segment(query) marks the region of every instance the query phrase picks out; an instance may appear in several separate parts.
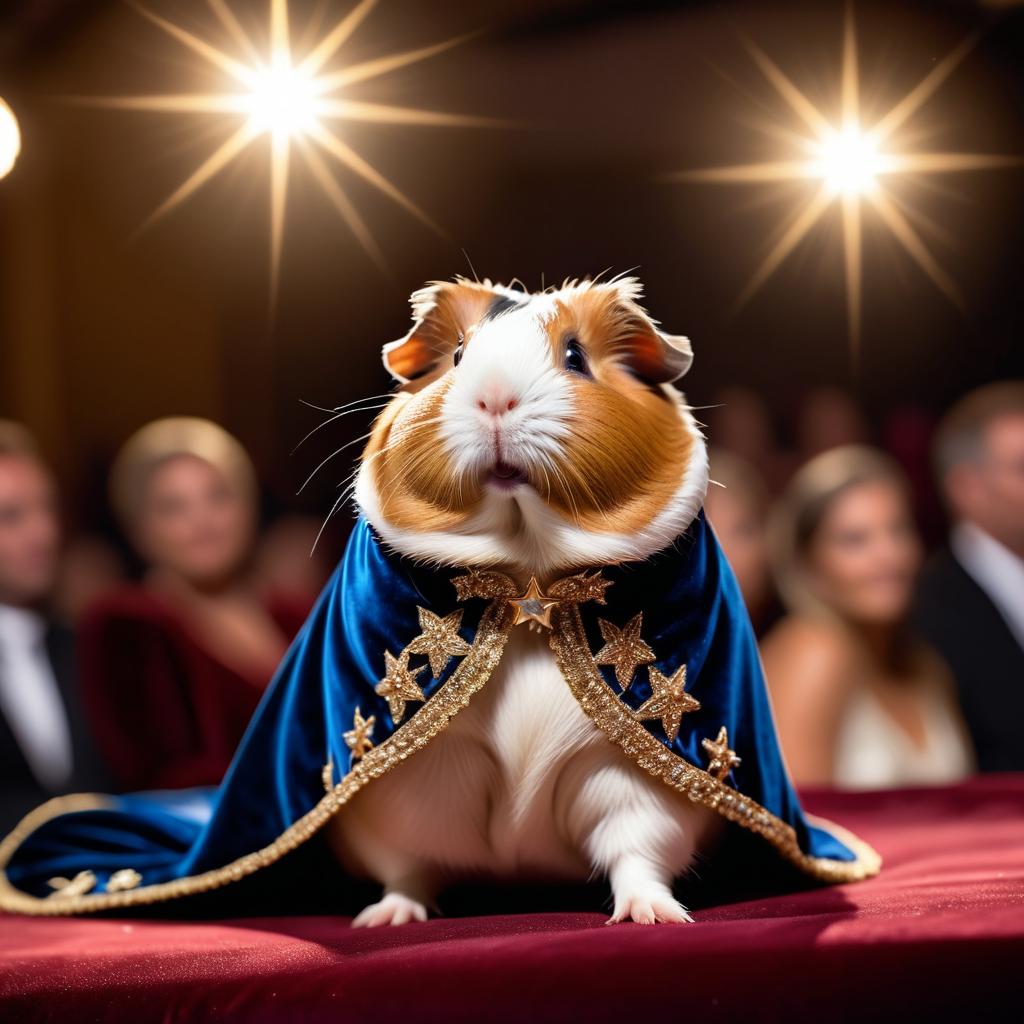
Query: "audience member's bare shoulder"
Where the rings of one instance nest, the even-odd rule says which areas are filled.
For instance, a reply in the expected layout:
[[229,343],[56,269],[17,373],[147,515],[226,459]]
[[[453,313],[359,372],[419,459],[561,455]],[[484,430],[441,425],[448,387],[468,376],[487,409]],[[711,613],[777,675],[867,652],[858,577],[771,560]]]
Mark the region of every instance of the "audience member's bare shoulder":
[[798,615],[789,615],[775,626],[762,642],[762,651],[770,684],[774,687],[798,685],[801,680],[812,680],[819,685],[827,683],[844,690],[852,682],[858,657],[855,645],[842,627],[825,621]]

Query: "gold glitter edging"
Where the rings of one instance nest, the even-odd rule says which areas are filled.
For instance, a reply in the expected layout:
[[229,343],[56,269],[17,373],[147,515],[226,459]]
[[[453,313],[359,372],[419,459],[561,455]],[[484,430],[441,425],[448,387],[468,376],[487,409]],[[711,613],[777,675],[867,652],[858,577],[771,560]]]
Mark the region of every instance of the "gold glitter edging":
[[694,802],[715,810],[724,817],[769,841],[787,860],[815,878],[834,883],[858,881],[878,873],[882,859],[869,845],[846,831],[825,822],[856,855],[856,861],[844,861],[810,856],[800,849],[794,829],[760,805],[674,753],[644,728],[627,707],[605,682],[589,649],[578,604],[562,604],[556,611],[556,622],[549,639],[563,676],[580,705],[601,730],[639,766],[671,787],[685,794]]
[[492,601],[481,617],[474,644],[451,677],[410,720],[396,729],[391,736],[366,753],[331,791],[271,843],[224,866],[198,874],[127,890],[62,897],[58,893],[38,898],[15,888],[7,878],[5,867],[25,838],[51,818],[61,814],[113,806],[113,800],[100,793],[74,794],[53,798],[30,812],[0,843],[0,911],[38,915],[67,915],[155,903],[207,891],[235,882],[275,862],[308,840],[366,783],[382,775],[430,742],[485,684],[500,659],[511,628],[512,609],[504,600]]

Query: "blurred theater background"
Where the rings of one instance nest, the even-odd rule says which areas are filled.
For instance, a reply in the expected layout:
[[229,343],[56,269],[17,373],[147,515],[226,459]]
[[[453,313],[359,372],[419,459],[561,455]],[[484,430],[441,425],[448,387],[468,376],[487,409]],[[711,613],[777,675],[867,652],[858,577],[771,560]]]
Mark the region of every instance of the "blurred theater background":
[[[60,571],[48,595],[23,603],[80,630],[77,677],[129,637],[150,654],[166,621],[124,600],[125,586],[152,583],[156,542],[141,545],[110,502],[110,470],[124,443],[148,422],[167,417],[203,418],[224,427],[252,457],[259,530],[228,575],[264,603],[212,608],[234,637],[253,637],[250,663],[229,666],[233,681],[261,680],[340,552],[351,516],[334,516],[310,561],[313,540],[346,481],[377,402],[308,434],[341,406],[389,391],[379,349],[409,328],[408,294],[428,280],[473,273],[535,289],[569,277],[637,269],[653,316],[694,341],[695,366],[683,383],[714,448],[713,474],[733,497],[713,496],[710,513],[742,579],[758,630],[778,632],[765,654],[788,757],[799,782],[864,785],[960,777],[974,768],[1024,767],[974,746],[1006,705],[974,707],[955,653],[939,653],[916,633],[898,581],[944,550],[951,519],[932,466],[936,424],[957,401],[979,386],[1024,379],[1024,170],[1012,161],[900,177],[892,191],[925,256],[864,203],[857,325],[852,324],[848,244],[841,209],[829,209],[742,303],[740,298],[807,199],[808,181],[779,178],[750,187],[678,179],[680,171],[784,160],[795,115],[752,54],[751,42],[832,120],[840,109],[845,2],[647,2],[380,0],[333,61],[348,66],[467,35],[459,45],[344,87],[347,100],[494,119],[491,125],[428,125],[348,120],[337,134],[437,225],[435,230],[364,177],[335,162],[330,168],[380,250],[373,260],[297,152],[292,157],[277,272],[273,272],[269,145],[260,139],[162,217],[151,216],[234,130],[234,114],[111,109],[82,97],[205,94],[223,87],[224,73],[130,4],[104,0],[9,0],[0,7],[0,94],[19,125],[20,153],[0,185],[0,417],[28,428],[58,487],[64,536]],[[903,142],[919,151],[1024,155],[1024,11],[1013,4],[967,0],[860,1],[854,8],[862,117],[881,116],[965,42],[970,44],[903,125]],[[830,623],[847,615],[842,644],[786,591],[778,498],[796,518],[797,547],[828,526],[825,486],[811,512],[797,506],[814,487],[798,475],[813,457],[853,444],[853,485],[892,485],[912,517],[889,532],[919,538],[878,571],[894,589],[888,613],[836,601]],[[159,708],[140,705],[111,727],[122,690],[86,699],[115,735],[94,735],[106,773],[123,787],[217,781],[250,705],[229,696],[206,737],[190,711],[157,766],[119,741]],[[61,787],[27,753],[39,728],[8,693],[7,772],[34,788],[21,804]],[[149,0],[151,12],[233,54],[238,42],[212,2]],[[844,732],[856,657],[821,682],[800,651],[844,661],[854,634],[880,699]],[[292,46],[310,48],[355,6],[350,0],[291,0]],[[878,779],[862,769],[855,738],[878,736],[878,713],[917,750]],[[772,677],[806,671],[829,724],[807,759],[794,751],[816,727],[787,708],[818,706],[803,690],[784,694]],[[160,598],[194,621],[205,591],[182,592],[187,574],[168,553]],[[901,678],[959,687],[952,716],[905,698]],[[233,4],[246,32],[265,48],[268,4]],[[1010,673],[1019,626],[996,598],[990,601],[1007,634],[1003,671]],[[176,701],[193,700],[184,676],[213,671],[179,652]],[[1011,604],[1022,572],[1012,559],[1000,573]],[[1010,401],[1003,410],[1019,436],[1024,413]],[[107,620],[89,625],[89,608],[107,599]],[[862,461],[866,450],[888,459],[881,468]],[[0,142],[14,151],[10,123]],[[962,713],[974,738],[963,743]]]

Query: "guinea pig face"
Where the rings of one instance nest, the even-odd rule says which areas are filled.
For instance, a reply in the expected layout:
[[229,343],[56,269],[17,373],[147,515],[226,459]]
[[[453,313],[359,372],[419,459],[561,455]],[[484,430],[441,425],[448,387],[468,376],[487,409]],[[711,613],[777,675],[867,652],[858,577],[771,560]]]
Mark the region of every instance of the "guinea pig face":
[[376,422],[360,471],[355,495],[368,518],[389,544],[406,554],[447,564],[498,565],[536,573],[646,557],[671,542],[690,522],[702,502],[708,476],[703,440],[680,394],[668,384],[686,371],[692,358],[687,339],[662,334],[638,304],[640,285],[633,279],[576,283],[538,294],[460,279],[431,285],[413,295],[414,325],[407,336],[385,347],[384,362],[403,387]]

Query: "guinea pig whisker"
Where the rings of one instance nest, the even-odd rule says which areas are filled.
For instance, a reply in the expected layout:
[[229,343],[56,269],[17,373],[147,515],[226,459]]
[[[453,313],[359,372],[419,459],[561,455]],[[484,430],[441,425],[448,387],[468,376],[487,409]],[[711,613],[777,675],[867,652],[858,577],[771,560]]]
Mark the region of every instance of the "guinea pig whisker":
[[343,412],[340,410],[310,430],[296,445],[292,450],[291,454],[295,454],[302,445],[311,437],[320,430],[326,426],[350,414],[364,412],[372,411],[384,408],[390,403],[390,399],[382,403],[362,406],[358,408],[345,408]]
[[551,468],[561,486],[562,490],[569,502],[573,521],[577,524],[581,523],[581,518],[572,489],[569,484],[565,476],[554,462],[550,462]]
[[[358,443],[369,439],[373,433],[372,429],[366,433],[346,443],[326,457],[307,478],[296,493],[300,494],[326,464],[343,451]],[[367,464],[379,456],[389,451],[398,441],[389,442],[368,459],[364,460]],[[419,422],[417,426],[428,426],[441,421],[441,416]],[[369,411],[367,410],[349,410],[353,411]],[[385,403],[383,407],[390,403]]]
[[[420,469],[424,463],[435,457],[434,448],[426,447],[419,451],[414,452],[411,458],[397,467],[397,471],[390,487],[385,491],[381,491],[380,498],[382,507],[386,507],[387,503],[394,492],[404,486],[410,477]],[[422,421],[423,424],[440,421],[441,417],[437,417],[432,420]],[[454,490],[450,481],[446,489],[449,494]],[[443,498],[446,492],[441,492]],[[375,454],[384,454],[382,451]]]
[[316,410],[327,413],[335,413],[354,405],[360,404],[364,402],[394,397],[394,393],[390,391],[373,395],[365,395],[351,401],[338,406],[330,407],[325,407],[304,399],[299,399],[299,403]]
[[395,390],[389,390],[388,392],[384,392],[373,395],[367,395],[335,407],[330,411],[339,412],[353,406],[359,405],[365,402],[384,400],[389,401],[394,398],[396,394]]
[[332,518],[341,506],[345,497],[344,492],[335,502],[320,528],[315,539],[310,552],[310,558],[314,554],[325,529]]
[[546,497],[550,499],[551,489],[550,479],[547,468],[543,461],[538,464],[540,469],[543,474]]
[[[574,468],[567,467],[566,474],[560,477],[568,497],[572,503],[577,524],[582,521],[574,497],[575,490],[565,476],[571,477],[571,483],[576,485],[589,500],[591,506],[606,522],[610,522],[610,518],[601,501],[583,475]],[[601,447],[598,442],[597,447]]]
[[[592,489],[580,474],[574,472],[572,478],[578,485],[588,499],[591,507],[600,514],[603,519],[608,520],[607,514],[604,510],[601,503]],[[575,492],[570,487],[570,494]],[[580,521],[583,519],[576,512]]]
[[300,404],[302,404],[312,409],[326,413],[334,413],[334,409],[321,406],[315,403],[310,402],[304,399],[299,399]]
[[[403,438],[395,438],[384,445],[376,452],[368,458],[362,460],[367,465],[377,458],[390,452],[395,447],[402,442]],[[442,422],[443,417],[438,416],[416,422],[418,429],[427,426],[431,426]]]
[[342,452],[356,444],[365,441],[371,436],[373,431],[371,430],[365,434],[351,440],[334,451],[321,461],[321,462],[305,480],[296,493],[297,495],[301,493],[316,476],[325,465]]

